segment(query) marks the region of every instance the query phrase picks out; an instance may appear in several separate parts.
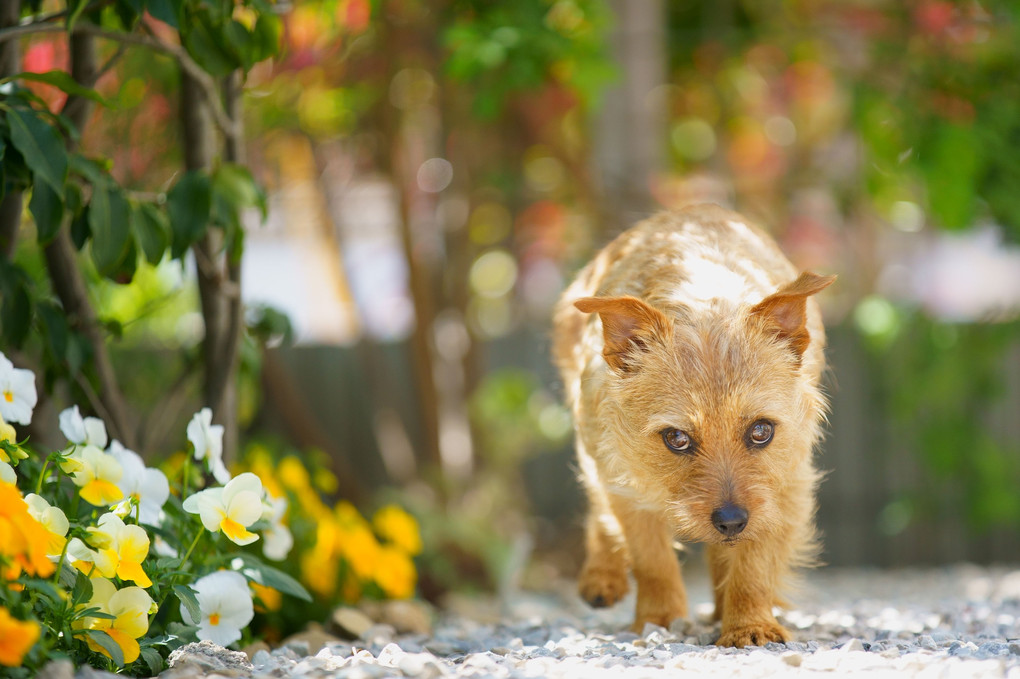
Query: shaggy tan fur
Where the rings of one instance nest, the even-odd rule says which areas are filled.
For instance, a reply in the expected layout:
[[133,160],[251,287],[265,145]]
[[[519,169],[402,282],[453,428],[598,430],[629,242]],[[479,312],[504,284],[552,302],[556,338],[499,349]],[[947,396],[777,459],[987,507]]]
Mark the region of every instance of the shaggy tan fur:
[[[604,248],[566,290],[555,312],[554,353],[575,419],[577,456],[590,507],[586,528],[587,555],[579,580],[580,595],[593,606],[611,606],[628,591],[628,569],[638,585],[634,630],[649,622],[668,626],[673,619],[688,616],[686,595],[672,540],[705,541],[715,590],[716,616],[723,621],[719,645],[742,646],[790,639],[772,613],[794,567],[811,565],[818,547],[813,521],[817,476],[811,454],[820,437],[826,404],[818,384],[824,365],[824,332],[818,306],[810,297],[835,280],[809,273],[798,274],[768,235],[737,214],[709,204],[657,215],[629,229]],[[727,535],[713,513],[728,505],[746,512],[746,524]],[[663,431],[690,445],[680,453],[667,447]],[[771,433],[764,446],[749,436]]]

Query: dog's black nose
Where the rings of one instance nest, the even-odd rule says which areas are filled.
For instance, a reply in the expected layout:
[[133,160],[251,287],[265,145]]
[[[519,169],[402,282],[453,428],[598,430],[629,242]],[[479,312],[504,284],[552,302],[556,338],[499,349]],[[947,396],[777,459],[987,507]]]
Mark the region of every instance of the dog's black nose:
[[748,519],[748,513],[744,508],[731,503],[728,503],[712,512],[711,519],[713,524],[719,532],[728,537],[732,537],[738,534],[746,527]]

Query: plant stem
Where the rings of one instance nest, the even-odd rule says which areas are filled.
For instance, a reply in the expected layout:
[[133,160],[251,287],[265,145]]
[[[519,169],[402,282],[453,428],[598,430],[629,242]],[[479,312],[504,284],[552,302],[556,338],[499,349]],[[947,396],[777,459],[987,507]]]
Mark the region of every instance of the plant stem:
[[183,568],[184,564],[185,564],[195,548],[204,532],[204,529],[199,529],[199,530],[191,544],[180,563],[180,567]]
[[40,472],[35,491],[37,495],[41,495],[42,491],[42,487],[45,479],[47,475],[48,468],[51,458],[47,457],[42,468]]
[[55,573],[53,579],[53,585],[59,587],[59,580],[67,553],[67,549],[69,542],[66,538],[58,561],[56,565]]

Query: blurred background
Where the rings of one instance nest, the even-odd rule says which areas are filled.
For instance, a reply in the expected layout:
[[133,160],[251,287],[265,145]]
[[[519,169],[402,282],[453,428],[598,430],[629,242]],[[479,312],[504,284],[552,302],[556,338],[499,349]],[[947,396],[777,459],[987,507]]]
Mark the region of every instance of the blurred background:
[[[244,328],[239,350],[232,463],[296,455],[320,482],[319,491],[364,507],[397,498],[421,523],[425,550],[418,560],[420,594],[432,599],[453,588],[495,589],[573,576],[580,563],[583,504],[574,476],[570,419],[549,359],[550,309],[572,274],[614,235],[654,211],[708,200],[735,208],[768,228],[798,267],[840,276],[822,299],[830,335],[832,416],[818,465],[829,472],[821,490],[819,515],[827,564],[892,566],[1020,560],[1020,9],[1009,0],[720,0],[712,2],[649,0],[295,0],[277,3],[231,3],[235,21],[272,16],[272,55],[246,69],[240,100],[244,162],[263,191],[264,209],[243,210],[243,253],[238,252]],[[184,448],[183,426],[203,400],[198,372],[204,329],[195,256],[139,264],[120,279],[85,269],[95,313],[114,333],[108,345],[142,455],[158,460]],[[113,105],[96,109],[80,137],[83,151],[106,159],[113,177],[131,192],[159,194],[176,178],[190,143],[178,121],[185,98],[173,60],[110,42],[98,48],[111,64],[95,87]],[[68,35],[38,32],[12,41],[24,72],[69,68]],[[62,445],[54,414],[85,387],[54,372],[32,441]],[[173,43],[172,18],[151,1],[141,22],[146,35]],[[34,277],[46,278],[38,245],[22,238],[14,258]],[[215,41],[190,41],[186,49],[208,71],[217,57]],[[59,89],[31,82],[32,91],[55,110],[67,96]],[[98,3],[93,21],[110,23],[119,3]],[[43,2],[6,25],[62,9]],[[21,356],[27,365],[46,361],[30,338]]]

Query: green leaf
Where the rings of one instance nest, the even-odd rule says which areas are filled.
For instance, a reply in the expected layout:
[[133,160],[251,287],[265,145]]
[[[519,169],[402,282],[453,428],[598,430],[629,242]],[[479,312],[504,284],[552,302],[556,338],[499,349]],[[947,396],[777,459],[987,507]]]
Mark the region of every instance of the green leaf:
[[179,258],[204,234],[208,226],[212,202],[211,182],[208,175],[200,171],[190,171],[183,176],[167,194],[167,205],[172,235],[172,257]]
[[215,170],[212,176],[213,190],[220,195],[239,211],[249,207],[259,207],[264,217],[266,212],[266,204],[264,195],[248,168],[234,163],[224,163]]
[[89,214],[91,210],[91,205],[86,205],[81,210],[71,221],[70,230],[72,241],[77,250],[81,250],[91,235],[91,230],[89,224]]
[[[80,571],[74,569],[74,584],[71,597],[73,604],[78,604],[89,600],[92,596],[92,584],[89,578]],[[61,578],[63,579],[65,571],[61,570]]]
[[120,647],[112,637],[104,631],[100,630],[86,629],[75,632],[76,635],[81,634],[87,635],[107,652],[113,661],[118,667],[122,667],[124,663],[123,653]]
[[79,175],[91,184],[97,184],[105,182],[109,180],[109,173],[108,168],[98,161],[94,159],[85,157],[78,154],[72,154],[69,159],[69,168],[72,173]]
[[141,647],[140,652],[141,658],[146,664],[149,671],[150,675],[154,677],[162,672],[165,666],[164,658],[152,647]]
[[122,193],[116,188],[94,185],[88,213],[88,221],[92,236],[92,244],[91,248],[92,258],[101,274],[109,275],[115,272],[128,251],[130,230],[128,203]]
[[173,0],[146,0],[145,5],[149,14],[176,29],[180,29],[180,17]]
[[26,589],[36,591],[49,600],[51,605],[55,607],[64,605],[63,592],[52,584],[49,580],[42,580],[35,578],[26,578],[21,581]]
[[0,78],[0,85],[17,80],[25,80],[47,84],[57,88],[70,95],[89,99],[104,106],[110,107],[110,102],[101,96],[96,90],[83,86],[73,79],[67,71],[57,70],[39,73],[23,72]]
[[35,221],[37,230],[37,237],[40,244],[45,244],[52,240],[57,233],[62,222],[64,211],[64,204],[61,196],[54,192],[48,183],[39,182],[34,185],[29,205],[29,209]]
[[132,204],[131,215],[131,228],[136,242],[148,262],[153,265],[157,265],[162,259],[165,252],[170,244],[170,230],[165,213],[151,203],[144,203],[140,204]]
[[99,606],[92,606],[87,608],[77,609],[74,613],[74,618],[77,619],[91,618],[109,620],[116,620],[117,616],[107,612],[103,612]]
[[32,308],[32,301],[29,291],[30,280],[21,268],[4,260],[0,260],[0,297],[2,301],[0,308],[0,335],[6,344],[20,348],[26,339],[31,328]]
[[253,35],[256,45],[255,63],[279,53],[280,48],[280,42],[282,31],[282,22],[277,15],[270,13],[261,13],[256,21],[253,31]]
[[231,50],[245,70],[250,69],[256,60],[257,46],[252,35],[243,24],[235,20],[231,20],[225,24],[222,30],[225,43],[230,46]]
[[58,195],[62,195],[67,174],[68,163],[66,150],[56,130],[33,113],[9,107],[6,112],[10,130],[11,141],[21,154],[25,162],[33,172],[38,180],[46,181]]
[[283,593],[308,601],[312,601],[310,594],[297,580],[285,573],[264,563],[255,556],[245,553],[239,556],[244,565],[240,572],[248,579],[262,585],[276,589]]
[[60,585],[66,590],[73,590],[77,583],[77,578],[80,571],[71,566],[67,563],[63,562],[60,569],[59,580]]
[[[54,363],[61,366],[65,364],[67,352],[69,329],[66,315],[61,308],[50,302],[40,302],[37,307],[37,315],[41,322],[44,329],[43,335],[46,341],[45,347]],[[63,586],[72,586],[74,582],[73,576],[69,583],[63,583],[63,570],[61,574]]]
[[184,606],[191,617],[191,620],[197,622],[202,620],[202,614],[200,605],[195,594],[195,590],[185,585],[175,585],[173,588],[174,593]]
[[187,24],[187,32],[182,31],[182,37],[187,51],[206,71],[215,76],[224,76],[243,65],[241,61],[223,47],[229,43],[224,26],[215,26],[207,11],[193,13]]
[[68,8],[70,12],[70,15],[67,20],[67,31],[69,35],[72,32],[75,24],[83,11],[89,3],[89,0],[68,0]]

